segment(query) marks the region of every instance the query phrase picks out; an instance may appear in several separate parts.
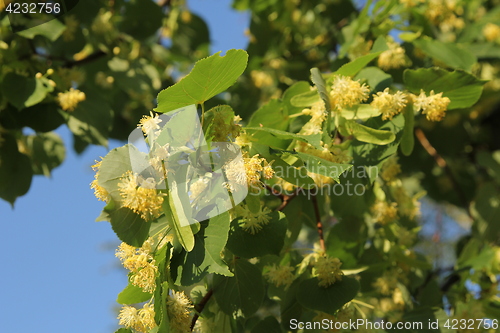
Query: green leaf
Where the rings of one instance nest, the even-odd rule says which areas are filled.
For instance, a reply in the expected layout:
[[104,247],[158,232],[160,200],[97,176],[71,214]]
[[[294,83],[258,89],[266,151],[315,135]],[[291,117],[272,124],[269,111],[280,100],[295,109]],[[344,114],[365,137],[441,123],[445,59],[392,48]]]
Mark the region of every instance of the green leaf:
[[[297,96],[311,91],[310,89],[311,87],[309,83],[305,81],[300,81],[295,83],[286,90],[283,94],[282,100],[284,105],[287,110],[287,115],[292,115],[302,111],[303,107],[295,104],[293,100]],[[320,101],[319,96],[315,91],[316,101]]]
[[65,149],[63,141],[56,133],[51,132],[46,134],[31,135],[26,137],[26,145],[31,156],[32,160],[32,165],[34,174],[42,174],[49,178],[51,170],[60,165],[63,161],[65,157]]
[[35,105],[43,100],[49,92],[53,91],[53,87],[48,84],[46,80],[26,77],[13,72],[9,72],[4,76],[1,87],[2,92],[7,100],[18,109],[21,109]]
[[455,43],[446,43],[436,40],[428,38],[423,38],[414,41],[413,44],[429,56],[452,68],[461,69],[468,71],[470,71],[472,67],[477,61],[476,57],[467,49],[462,47]]
[[482,93],[482,88],[484,81],[479,80],[471,74],[458,70],[452,72],[439,68],[436,67],[432,68],[423,68],[416,70],[405,70],[403,77],[408,90],[415,94],[419,94],[422,88],[427,94],[432,90],[436,93],[443,92],[443,97],[448,97],[451,101],[448,106],[448,110],[455,109],[466,108],[476,104]]
[[280,324],[275,317],[271,316],[269,316],[264,319],[259,321],[257,325],[252,328],[251,333],[259,333],[263,332],[270,333],[282,333],[282,332]]
[[358,104],[351,107],[348,107],[341,110],[340,114],[346,119],[356,119],[365,120],[369,118],[378,116],[382,113],[379,109],[375,108],[368,104]]
[[179,200],[175,200],[174,196],[171,191],[163,203],[163,209],[167,218],[170,222],[172,227],[174,230],[177,237],[176,238],[185,250],[189,252],[189,251],[193,250],[195,242],[193,232],[191,226],[188,221],[187,225],[183,226],[181,224],[182,221],[178,218],[184,219],[186,217],[182,208],[182,204]]
[[53,42],[59,38],[66,28],[66,26],[57,19],[52,19],[52,20],[37,26],[18,32],[17,34],[28,39],[32,39],[36,36],[43,36],[47,38]]
[[[251,117],[248,126],[251,128],[267,129],[272,130],[277,130],[280,132],[288,129],[289,122],[283,102],[274,98],[259,108]],[[268,145],[285,149],[288,144],[285,140],[289,138],[279,137],[265,131],[261,131],[253,134],[253,138],[261,142],[266,142]]]
[[[479,151],[476,156],[476,159],[479,164],[480,165],[488,170],[489,175],[495,179],[500,185],[500,164],[498,160],[495,160],[494,156],[491,152],[483,151]],[[498,151],[494,153],[497,155],[500,155],[500,151]]]
[[403,136],[402,136],[400,145],[402,153],[406,156],[408,156],[412,153],[414,146],[414,114],[413,107],[412,103],[408,103],[408,105],[404,108],[403,113],[405,121],[403,132]]
[[117,333],[132,333],[132,330],[131,329],[121,328],[116,331],[114,332]]
[[244,71],[246,67],[248,59],[246,51],[233,49],[226,52],[225,56],[221,57],[219,52],[207,58],[201,60],[197,62],[191,72],[180,81],[174,85],[162,91],[158,95],[158,107],[154,110],[163,113],[193,104],[200,104],[230,87]]
[[252,234],[244,230],[240,225],[240,217],[232,221],[227,244],[227,248],[236,255],[245,258],[250,258],[262,256],[268,254],[279,254],[284,244],[284,239],[286,234],[287,224],[285,215],[280,212],[272,212],[270,215],[271,219],[267,224],[263,225],[261,230],[254,234]]
[[301,282],[297,295],[297,300],[305,307],[310,309],[324,312],[333,315],[343,306],[350,301],[357,295],[359,288],[359,283],[356,279],[343,276],[342,281],[338,281],[326,288],[320,287],[318,284],[319,282],[317,278],[313,278],[307,279]]
[[311,155],[305,153],[297,152],[297,154],[304,163],[305,168],[310,172],[322,175],[328,177],[333,178],[335,181],[340,182],[339,178],[341,174],[353,167],[349,164],[342,164],[331,162],[321,158]]
[[311,79],[314,84],[316,87],[319,94],[319,95],[324,102],[326,111],[329,112],[331,111],[330,97],[327,91],[326,84],[318,68],[312,68],[311,71]]
[[79,103],[74,111],[68,114],[67,112],[62,113],[67,119],[67,124],[72,133],[78,136],[85,141],[89,143],[107,146],[108,141],[107,140],[112,125],[113,117],[113,112],[107,102],[94,93],[88,93],[85,101]]
[[141,247],[144,242],[149,236],[149,229],[151,224],[147,222],[138,215],[128,208],[122,207],[109,213],[111,225],[113,230],[117,235],[120,240],[131,246],[137,247]]
[[7,134],[3,134],[2,139],[3,141],[0,146],[0,197],[13,205],[17,197],[24,195],[29,190],[33,174],[30,158],[18,151],[18,146],[15,138]]
[[309,91],[296,95],[295,96],[291,98],[291,105],[302,108],[304,107],[308,107],[321,100],[321,99],[316,90],[309,90]]
[[131,151],[135,154],[140,152],[133,146],[127,143],[127,145],[111,150],[102,160],[97,180],[99,185],[105,189],[110,195],[113,200],[117,205],[121,205],[122,198],[119,191],[118,185],[121,181],[121,177],[128,171],[132,171],[130,151]]
[[252,115],[247,126],[252,127],[263,126],[263,127],[275,129],[280,130],[287,130],[288,126],[287,116],[283,107],[283,103],[279,100],[273,99],[267,103],[262,106],[256,111]]
[[345,124],[347,132],[351,134],[358,140],[363,142],[376,144],[381,145],[385,145],[390,143],[394,141],[396,137],[395,134],[390,131],[384,130],[376,129],[362,125],[352,120],[347,120]]
[[162,21],[164,17],[161,7],[157,5],[154,1],[148,0],[134,0],[125,2],[125,12],[123,13],[122,22],[119,29],[137,39],[144,39],[154,34],[162,25]]
[[366,67],[361,70],[354,78],[356,80],[366,80],[369,86],[372,91],[382,91],[391,85],[393,81],[392,76],[386,73],[377,67]]
[[370,53],[366,55],[360,57],[340,67],[337,71],[333,73],[334,75],[353,76],[354,76],[373,60],[381,54],[383,52],[376,52],[374,53]]
[[216,274],[213,279],[214,291],[214,295],[218,305],[222,311],[229,315],[233,315],[241,310],[244,316],[250,316],[258,310],[264,298],[265,292],[262,276],[260,270],[255,266],[244,260],[240,259],[236,261],[234,271],[234,277],[224,277]]
[[209,273],[214,273],[227,276],[233,276],[233,274],[228,268],[226,263],[222,260],[221,255],[227,241],[230,221],[228,212],[222,214],[212,218],[208,221],[201,222],[201,228],[199,232],[194,235],[195,243],[193,250],[189,252],[183,251],[179,253],[174,253],[171,266],[172,276],[176,284],[187,286],[191,285],[200,281]]
[[153,294],[145,292],[139,287],[129,283],[119,294],[117,298],[117,303],[122,304],[132,304],[141,303],[147,301],[152,298]]
[[494,242],[500,239],[500,225],[498,222],[498,217],[500,213],[500,192],[494,183],[486,183],[478,189],[476,196],[472,205],[472,214],[475,219],[474,229],[481,235],[482,239]]
[[262,127],[245,127],[244,130],[252,132],[250,131],[264,132],[268,133],[277,138],[285,140],[295,139],[310,144],[314,147],[320,149],[324,148],[320,145],[321,138],[321,134],[306,135],[302,135],[283,131],[270,128]]
[[204,231],[204,238],[205,254],[210,260],[212,262],[209,266],[208,271],[212,273],[229,276],[233,275],[228,269],[226,263],[221,259],[221,254],[225,247],[227,242],[230,225],[230,217],[228,211],[215,217],[211,218],[207,226]]

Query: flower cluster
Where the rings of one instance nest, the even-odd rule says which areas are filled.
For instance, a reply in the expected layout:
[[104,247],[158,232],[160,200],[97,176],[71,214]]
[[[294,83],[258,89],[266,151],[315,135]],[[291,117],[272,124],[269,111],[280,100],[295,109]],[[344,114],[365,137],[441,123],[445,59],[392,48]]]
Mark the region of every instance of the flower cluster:
[[76,19],[74,15],[66,15],[64,18],[66,28],[63,33],[62,35],[65,42],[67,42],[71,41],[75,39],[75,34],[78,29],[80,22]]
[[405,51],[400,45],[400,44],[392,40],[392,38],[387,38],[389,39],[387,43],[389,49],[383,52],[382,52],[378,58],[377,64],[381,69],[386,70],[395,69],[412,65],[410,59],[406,56]]
[[86,97],[85,93],[77,89],[71,88],[70,89],[70,90],[66,92],[62,93],[58,93],[58,100],[61,107],[64,111],[74,111],[78,104],[86,99]]
[[271,212],[269,208],[261,206],[257,212],[253,212],[245,205],[240,205],[235,207],[235,211],[236,215],[240,217],[240,224],[243,229],[247,232],[253,235],[257,233],[262,229],[263,225],[268,224],[271,218],[268,214]]
[[169,294],[167,301],[167,309],[168,315],[170,319],[170,328],[175,332],[181,333],[190,332],[190,327],[191,319],[190,314],[193,307],[188,297],[182,292],[177,292],[173,291],[171,297]]
[[118,185],[121,197],[123,198],[122,206],[129,208],[141,216],[144,220],[149,221],[159,216],[162,211],[163,195],[157,192],[158,191],[154,188],[154,181],[152,178],[144,179],[140,176],[129,171],[127,171],[121,178],[120,182]]
[[496,24],[492,23],[487,23],[484,27],[482,32],[487,41],[489,41],[493,42],[499,40],[500,40],[500,26]]
[[398,160],[397,155],[386,160],[382,167],[382,169],[380,175],[384,181],[389,182],[395,180],[396,176],[401,173],[401,167],[399,163],[398,164]]
[[400,91],[399,91],[394,94],[389,94],[389,88],[386,88],[383,92],[379,92],[373,96],[372,106],[378,109],[382,112],[382,120],[392,119],[396,115],[400,113],[407,104],[406,95]]
[[377,201],[371,208],[371,209],[375,222],[385,225],[395,220],[397,217],[398,210],[397,209],[397,204],[395,203],[388,204],[387,202],[383,201]]
[[314,271],[318,278],[320,287],[328,287],[337,281],[341,281],[342,279],[343,273],[340,268],[342,264],[338,258],[330,258],[328,255],[324,254],[315,258],[314,267]]
[[150,116],[145,115],[139,122],[138,128],[139,127],[142,129],[143,133],[149,137],[156,137],[160,128],[159,124],[163,121],[160,119],[158,114],[153,114],[153,112],[150,112]]
[[156,285],[155,281],[158,270],[155,261],[151,255],[151,244],[152,240],[148,239],[141,248],[138,249],[125,243],[121,243],[115,255],[120,259],[124,267],[132,273],[130,279],[131,283],[143,289],[143,291],[151,293],[154,292]]
[[370,89],[365,83],[361,84],[359,80],[355,81],[348,77],[340,75],[335,75],[331,86],[330,97],[331,104],[333,109],[341,109],[348,106],[352,106],[360,103],[368,99]]
[[265,268],[269,270],[264,274],[270,282],[274,284],[275,286],[279,287],[283,285],[286,289],[291,285],[295,277],[293,272],[294,268],[289,265],[290,264],[276,266],[276,263],[271,266],[265,266]]
[[[243,160],[239,159],[234,159],[227,163],[223,166],[228,182],[229,188],[232,184],[247,185],[253,188],[256,186],[261,187],[261,176],[266,179],[271,179],[274,175],[274,171],[269,163],[264,158],[260,158],[258,154],[251,157],[244,157]],[[228,188],[232,191],[234,189]]]
[[432,89],[428,97],[422,89],[421,92],[418,96],[413,96],[414,109],[415,111],[422,110],[422,114],[426,114],[426,118],[431,121],[440,121],[444,118],[447,108],[451,101],[448,97],[442,97],[442,93],[435,94]]
[[124,326],[127,328],[132,328],[137,331],[143,333],[149,332],[153,328],[157,326],[153,316],[155,316],[154,307],[152,304],[148,303],[143,306],[143,308],[139,309],[127,305],[122,308],[118,316],[119,324]]
[[92,167],[93,171],[95,171],[94,179],[91,183],[91,189],[95,190],[94,191],[94,194],[97,199],[101,201],[107,202],[109,199],[109,194],[107,190],[101,186],[99,185],[98,181],[99,173],[99,169],[101,165],[102,161],[95,161],[95,163]]
[[311,119],[304,125],[300,131],[300,134],[306,135],[310,135],[317,134],[322,132],[322,125],[327,116],[325,106],[323,101],[318,101],[309,108],[304,109],[301,113],[305,115],[311,116]]

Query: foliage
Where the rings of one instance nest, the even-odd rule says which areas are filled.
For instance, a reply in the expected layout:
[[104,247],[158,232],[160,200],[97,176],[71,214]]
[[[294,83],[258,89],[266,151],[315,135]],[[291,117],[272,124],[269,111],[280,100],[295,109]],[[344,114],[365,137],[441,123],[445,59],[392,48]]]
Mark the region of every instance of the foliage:
[[[129,284],[118,296],[117,302],[124,305],[119,315],[122,332],[261,332],[297,331],[291,322],[324,322],[340,324],[359,319],[389,323],[426,323],[440,319],[440,325],[428,331],[496,331],[499,317],[500,231],[497,216],[500,199],[500,147],[495,132],[499,117],[500,6],[494,1],[370,1],[358,10],[350,1],[233,1],[234,9],[251,11],[248,50],[232,50],[207,57],[208,33],[202,20],[187,11],[182,2],[164,1],[164,9],[152,2],[118,1],[112,6],[93,0],[72,14],[86,33],[70,32],[69,15],[56,21],[66,29],[25,33],[14,36],[2,23],[0,132],[2,140],[0,152],[1,197],[11,202],[28,190],[32,174],[47,174],[64,159],[61,140],[50,132],[65,122],[75,136],[75,148],[80,152],[88,144],[106,144],[107,138],[126,138],[138,121],[149,154],[129,144],[113,150],[94,166],[97,174],[92,185],[97,198],[107,203],[97,220],[110,222],[121,243],[116,253],[129,273]],[[418,249],[424,242],[417,237],[426,214],[419,207],[432,198],[472,227],[471,232],[456,245],[456,261],[449,267],[438,267]],[[207,172],[185,184],[177,177],[191,177],[197,160],[202,159]],[[220,160],[222,150],[242,149],[241,162]],[[192,207],[204,206],[210,212],[198,223]],[[173,68],[184,74],[196,59],[193,69],[181,79],[167,75]],[[238,205],[223,210],[223,192]],[[136,174],[133,161],[145,162],[147,172]],[[242,202],[236,199],[242,187],[249,192]],[[474,321],[473,328],[459,326],[460,320]],[[25,125],[36,131],[36,135],[23,135]],[[220,189],[214,199],[206,194],[214,188]],[[172,40],[168,47],[159,44],[164,37]],[[155,105],[153,95],[164,86]],[[152,108],[157,112],[138,119]],[[447,235],[435,232],[436,241]],[[200,128],[196,127],[196,111],[200,118]],[[217,183],[217,172],[224,174]]]

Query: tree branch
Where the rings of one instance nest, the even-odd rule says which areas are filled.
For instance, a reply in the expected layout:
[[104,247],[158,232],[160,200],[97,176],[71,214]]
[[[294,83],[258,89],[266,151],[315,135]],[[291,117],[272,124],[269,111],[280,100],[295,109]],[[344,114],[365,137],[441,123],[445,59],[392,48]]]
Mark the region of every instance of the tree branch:
[[447,163],[444,159],[431,144],[427,138],[424,132],[419,128],[415,128],[415,134],[420,143],[430,156],[433,157],[437,165],[444,170],[447,175],[451,181],[457,195],[462,204],[467,210],[470,216],[469,208],[468,210],[469,203],[463,190],[460,186],[455,177],[451,169]]
[[100,58],[106,55],[106,53],[102,51],[98,51],[92,54],[91,54],[85,58],[79,60],[73,61],[69,61],[64,64],[63,67],[68,68],[69,68],[85,64],[91,62]]
[[194,314],[190,328],[192,332],[197,321],[199,317],[199,316],[210,299],[213,294],[213,289],[209,289],[200,302],[196,305],[194,307],[197,313]]
[[323,227],[322,222],[316,195],[312,195],[312,199],[311,200],[313,205],[316,218],[316,224],[317,230],[319,237],[320,246],[323,252],[326,252],[326,248],[324,238]]

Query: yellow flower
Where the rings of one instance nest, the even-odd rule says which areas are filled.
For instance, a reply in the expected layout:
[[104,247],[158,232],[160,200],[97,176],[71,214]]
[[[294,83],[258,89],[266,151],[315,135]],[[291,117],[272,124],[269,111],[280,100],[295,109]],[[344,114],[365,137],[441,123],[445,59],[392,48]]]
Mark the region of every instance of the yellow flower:
[[95,78],[95,83],[103,88],[107,89],[111,88],[114,82],[114,78],[111,76],[107,76],[104,72],[100,71],[96,73]]
[[268,214],[271,212],[269,208],[261,206],[258,212],[254,213],[245,205],[240,205],[235,208],[235,212],[237,216],[240,216],[240,224],[243,229],[253,235],[259,232],[262,228],[262,226],[268,224],[271,218]]
[[157,217],[161,214],[162,210],[163,196],[158,193],[156,189],[152,188],[139,187],[137,175],[132,173],[131,171],[127,171],[121,178],[121,181],[118,185],[120,194],[123,199],[122,205],[132,210],[141,216],[144,220],[149,221]]
[[191,323],[190,313],[193,306],[191,302],[187,296],[182,292],[177,292],[173,291],[172,296],[168,296],[167,301],[167,310],[170,320],[170,328],[175,332],[183,333],[190,332],[190,321]]
[[262,88],[270,86],[273,84],[273,80],[271,76],[267,73],[263,71],[253,70],[252,70],[250,74],[252,80],[254,84],[257,88]]
[[325,254],[317,257],[314,264],[314,269],[318,279],[320,287],[328,287],[337,281],[341,281],[343,273],[340,268],[342,264],[338,258],[331,258]]
[[264,274],[268,279],[268,280],[276,286],[279,287],[282,285],[287,289],[292,283],[295,277],[293,273],[294,268],[289,266],[289,264],[276,266],[276,263],[271,266],[265,266],[269,271]]
[[300,134],[307,135],[317,134],[322,132],[322,125],[327,116],[325,106],[323,100],[315,103],[309,108],[302,110],[302,114],[307,115],[312,117],[302,128],[300,131]]
[[127,305],[122,308],[118,316],[119,324],[124,326],[127,328],[132,328],[137,331],[143,333],[149,332],[153,328],[157,326],[154,318],[155,314],[154,309],[152,304],[148,303],[144,305],[144,307],[139,310],[134,307]]
[[142,324],[140,318],[138,314],[138,310],[134,307],[126,305],[127,306],[122,307],[122,308],[118,316],[119,321],[119,325],[123,325],[127,328],[133,328],[139,331],[142,331]]
[[154,318],[155,316],[154,305],[149,303],[146,303],[143,308],[139,310],[138,315],[144,328],[146,329],[145,332],[149,331],[153,328],[157,326]]
[[389,274],[386,272],[383,276],[379,277],[373,284],[374,288],[380,293],[384,295],[390,295],[394,289],[395,288],[396,288],[398,282],[397,275],[393,274]]
[[389,49],[385,51],[380,54],[377,61],[378,65],[381,69],[386,70],[395,69],[411,65],[411,61],[405,54],[405,50],[396,42],[394,42],[389,36],[387,44]]
[[75,36],[75,32],[76,32],[79,26],[79,22],[75,17],[74,15],[64,16],[64,19],[66,28],[63,33],[63,39],[66,43],[67,42],[74,40]]
[[383,201],[377,201],[371,208],[372,213],[376,222],[384,225],[396,219],[397,215],[397,204],[395,203],[388,204],[387,202]]
[[389,88],[387,88],[382,92],[378,92],[373,98],[371,105],[381,111],[383,120],[392,119],[396,115],[400,113],[406,105],[407,102],[405,94],[399,91],[394,94],[389,94]]
[[487,41],[495,41],[499,39],[500,37],[500,26],[496,24],[492,23],[489,23],[485,25],[482,32],[485,37]]
[[332,108],[335,107],[338,109],[341,109],[347,106],[352,106],[360,103],[368,99],[369,87],[365,84],[361,84],[359,80],[355,81],[348,77],[340,75],[335,75],[332,84],[330,93],[330,97]]
[[156,288],[156,277],[158,270],[154,260],[150,261],[152,262],[147,262],[144,267],[140,269],[134,274],[130,278],[132,284],[139,287],[143,289],[144,292],[153,293]]
[[77,89],[71,88],[70,89],[70,90],[66,92],[58,94],[58,100],[60,105],[63,110],[68,111],[74,111],[78,104],[86,99],[86,97],[85,93]]
[[152,135],[150,134],[156,135],[156,132],[161,129],[160,128],[159,124],[163,121],[160,119],[158,114],[154,115],[153,112],[150,112],[150,116],[145,115],[139,122],[138,128],[139,127],[140,127],[145,135]]
[[422,110],[422,114],[426,114],[426,118],[431,121],[441,121],[444,117],[448,106],[451,101],[448,97],[442,97],[442,92],[438,94],[434,94],[433,89],[427,97],[425,93],[422,89],[420,95],[417,97],[413,97],[414,103],[414,111]]
[[106,202],[109,200],[109,194],[106,189],[99,185],[98,183],[99,169],[101,165],[102,161],[96,161],[96,162],[92,167],[92,169],[96,172],[94,176],[94,180],[91,182],[90,187],[94,190],[94,194],[98,200]]
[[123,242],[119,245],[119,246],[115,254],[115,256],[119,258],[122,262],[137,253],[137,248],[133,246],[131,246]]
[[383,180],[387,182],[389,182],[393,181],[398,174],[401,173],[401,166],[399,165],[397,156],[394,156],[388,159],[387,159],[385,163],[384,163],[380,174]]

